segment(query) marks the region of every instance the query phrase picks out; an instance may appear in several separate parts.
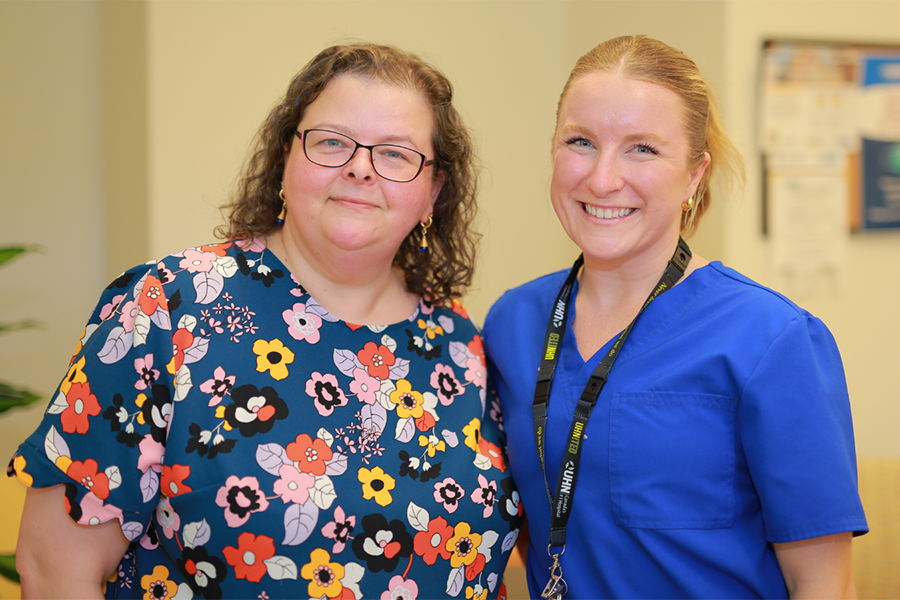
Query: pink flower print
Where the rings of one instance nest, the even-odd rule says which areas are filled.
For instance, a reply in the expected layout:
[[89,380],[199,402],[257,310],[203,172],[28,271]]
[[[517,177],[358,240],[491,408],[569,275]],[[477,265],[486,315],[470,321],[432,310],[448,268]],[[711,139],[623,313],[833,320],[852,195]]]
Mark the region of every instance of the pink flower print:
[[81,498],[79,504],[81,511],[81,517],[78,522],[87,525],[94,525],[106,522],[114,519],[118,519],[120,523],[124,522],[122,510],[111,504],[104,504],[103,499],[99,498],[94,492],[89,492]]
[[158,504],[156,508],[157,521],[167,539],[171,539],[177,532],[180,527],[180,517],[174,510],[171,505],[169,498],[163,498]]
[[488,519],[491,515],[496,502],[497,490],[497,486],[495,481],[488,482],[484,475],[480,474],[478,476],[479,487],[474,490],[470,497],[474,503],[484,505],[483,518]]
[[416,600],[418,597],[418,587],[415,581],[405,579],[400,575],[395,575],[390,580],[388,584],[388,589],[381,594],[380,600]]
[[99,314],[99,318],[103,321],[107,320],[111,316],[113,315],[115,310],[118,306],[124,295],[120,294],[113,297],[110,303],[105,304],[101,309]]
[[209,252],[202,252],[195,249],[188,249],[183,252],[184,257],[179,263],[179,267],[192,273],[205,272],[210,272],[214,267],[214,262],[218,257],[215,253]]
[[157,273],[159,280],[163,283],[167,283],[172,281],[175,279],[174,275],[171,270],[167,268],[164,262],[158,262],[157,265]]
[[215,333],[220,334],[224,332],[224,328],[222,326],[222,321],[218,320],[213,317],[207,317],[207,324]]
[[334,520],[326,524],[321,531],[322,535],[328,538],[336,541],[332,549],[332,554],[337,554],[343,551],[348,540],[355,526],[356,518],[355,516],[346,517],[343,509],[339,506],[335,508],[334,516]]
[[372,405],[376,402],[376,394],[380,389],[381,381],[374,377],[370,376],[366,370],[359,368],[355,368],[353,372],[354,380],[349,385],[351,392],[357,396],[360,401]]
[[435,369],[432,373],[430,379],[430,384],[437,392],[437,396],[441,404],[446,406],[451,404],[455,396],[463,393],[463,386],[455,376],[454,372],[452,367],[441,364],[436,364]]
[[487,378],[486,367],[476,358],[469,358],[466,363],[467,369],[465,373],[465,377],[468,382],[482,388],[486,388]]
[[119,321],[126,332],[131,332],[134,328],[135,319],[140,309],[138,303],[137,299],[132,299],[122,305]]
[[318,316],[312,313],[306,311],[306,305],[303,303],[295,303],[291,309],[283,311],[282,316],[284,320],[288,325],[289,332],[292,337],[297,340],[304,340],[310,344],[314,344],[318,342],[320,338],[319,328],[322,326],[322,319]]
[[236,379],[235,376],[227,376],[223,368],[219,365],[214,371],[214,376],[199,386],[200,391],[212,395],[212,397],[209,401],[208,406],[215,406],[219,404],[229,392],[234,385]]
[[145,472],[149,469],[160,472],[165,449],[163,445],[152,438],[152,434],[146,434],[139,444],[140,456],[138,460],[138,468],[141,472]]
[[248,521],[251,513],[265,511],[268,507],[268,501],[261,491],[256,477],[239,478],[232,475],[227,478],[224,486],[218,489],[216,500],[216,505],[225,508],[224,514],[226,522],[229,527],[240,527]]
[[336,406],[345,406],[348,402],[348,400],[338,384],[337,378],[332,374],[322,374],[318,372],[313,372],[311,377],[306,383],[305,390],[307,394],[315,400],[315,407],[321,416],[328,416],[332,414]]
[[304,504],[309,498],[309,490],[315,483],[316,479],[314,476],[301,472],[292,464],[285,464],[280,467],[279,472],[280,478],[274,484],[274,493],[281,497],[283,504],[292,503],[300,505]]
[[135,388],[139,390],[144,390],[148,388],[159,379],[160,371],[153,369],[153,354],[148,354],[143,358],[138,358],[134,360],[135,369],[140,378],[135,384]]
[[434,484],[435,491],[433,495],[435,500],[439,503],[443,504],[444,508],[450,513],[455,512],[459,505],[459,501],[465,496],[465,490],[451,477],[447,477],[442,481]]

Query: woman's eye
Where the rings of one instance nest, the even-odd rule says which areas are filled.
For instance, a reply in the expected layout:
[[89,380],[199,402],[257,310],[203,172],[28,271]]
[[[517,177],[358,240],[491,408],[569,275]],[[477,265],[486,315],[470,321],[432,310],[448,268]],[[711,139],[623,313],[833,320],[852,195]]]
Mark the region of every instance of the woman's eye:
[[657,155],[658,151],[652,147],[648,145],[644,144],[640,144],[635,147],[635,152],[643,154],[648,154]]
[[576,138],[571,138],[565,141],[565,145],[583,148],[588,148],[592,147],[592,143],[584,138],[578,137],[574,137]]
[[345,146],[344,142],[342,140],[334,138],[329,138],[331,139],[326,139],[321,142],[321,144],[328,147],[341,148]]

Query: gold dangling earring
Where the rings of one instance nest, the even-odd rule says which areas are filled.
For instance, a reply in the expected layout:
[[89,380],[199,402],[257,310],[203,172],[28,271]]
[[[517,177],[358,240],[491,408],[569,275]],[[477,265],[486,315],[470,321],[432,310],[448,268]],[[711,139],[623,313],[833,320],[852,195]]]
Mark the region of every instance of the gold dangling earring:
[[422,238],[420,242],[419,249],[420,252],[424,253],[428,251],[427,232],[428,228],[432,225],[433,218],[430,213],[427,223],[420,223],[421,228],[422,232]]
[[691,195],[686,202],[683,202],[681,206],[684,212],[690,211],[693,207],[694,200],[692,196]]
[[285,220],[287,213],[287,209],[283,185],[279,192],[279,198],[282,200],[283,204],[282,210],[276,219],[277,225],[284,226]]

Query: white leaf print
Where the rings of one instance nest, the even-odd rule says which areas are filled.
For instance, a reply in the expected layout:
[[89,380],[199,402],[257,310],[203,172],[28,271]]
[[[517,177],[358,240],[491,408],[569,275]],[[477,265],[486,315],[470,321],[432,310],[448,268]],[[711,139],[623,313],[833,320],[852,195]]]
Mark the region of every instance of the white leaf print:
[[54,414],[52,415],[60,414],[69,407],[65,394],[60,391],[54,400],[52,404],[48,407],[47,412],[49,414]]
[[371,325],[366,327],[374,333],[380,333],[386,329],[387,329],[387,325]]
[[343,588],[351,591],[354,595],[355,600],[363,598],[362,590],[360,590],[359,583],[365,575],[366,569],[359,564],[354,562],[350,562],[344,565],[345,575],[341,581]]
[[325,428],[320,428],[317,432],[317,438],[322,440],[326,442],[330,448],[333,446],[334,438],[332,434],[328,432]]
[[462,590],[465,580],[464,573],[465,565],[461,565],[461,566],[451,571],[448,577],[446,593],[451,596],[458,596]]
[[455,448],[458,444],[458,437],[456,432],[445,429],[441,431],[441,434],[446,443],[452,448]]
[[314,299],[310,298],[306,305],[306,312],[317,315],[325,321],[332,322],[336,322],[339,320],[317,303]]
[[280,469],[283,465],[293,463],[286,455],[286,450],[278,444],[274,443],[268,444],[259,444],[256,453],[256,461],[265,471],[277,477],[280,477]]
[[[135,285],[132,290],[133,296],[134,298],[138,298],[143,292],[144,285],[147,278],[151,271],[146,271],[140,279]],[[152,264],[151,262],[146,264]]]
[[149,502],[156,497],[157,497],[159,489],[159,475],[153,469],[148,468],[141,477],[140,482],[140,487],[144,503]]
[[449,345],[449,353],[452,361],[458,366],[462,368],[466,368],[468,358],[474,358],[466,345],[461,342],[453,341]]
[[416,429],[413,417],[409,417],[398,421],[395,430],[395,439],[402,443],[407,443],[415,436]]
[[118,466],[112,465],[114,466],[107,467],[104,471],[109,481],[109,489],[113,490],[121,486],[122,482],[122,478],[120,470]]
[[192,315],[185,314],[181,318],[178,323],[178,329],[185,329],[192,333],[198,322],[198,320]]
[[71,458],[70,451],[65,441],[56,429],[55,426],[51,426],[45,437],[44,444],[44,449],[47,456],[54,464],[60,456]]
[[211,536],[211,529],[205,518],[200,522],[193,522],[186,525],[183,530],[183,537],[185,545],[192,548],[205,545],[209,540]]
[[318,520],[319,514],[319,509],[312,501],[308,500],[305,504],[301,505],[296,504],[292,504],[286,509],[284,519],[285,537],[282,545],[293,546],[299,545],[306,541],[313,531]]
[[341,476],[347,469],[347,455],[340,453],[334,453],[331,460],[326,463],[326,470],[325,474],[331,476]]
[[225,278],[229,278],[235,275],[238,269],[237,261],[232,256],[226,256],[222,257],[219,257],[212,263],[216,271]]
[[427,531],[430,517],[426,509],[421,508],[414,503],[410,502],[407,509],[407,518],[411,526],[418,531]]
[[396,353],[397,346],[397,342],[393,338],[388,335],[384,335],[381,339],[381,343],[389,349],[392,353]]
[[208,304],[216,300],[219,296],[224,286],[224,279],[218,271],[213,270],[208,272],[199,272],[194,275],[193,282],[197,297],[194,304]]
[[310,492],[310,496],[315,505],[322,510],[327,510],[331,505],[337,496],[334,490],[334,486],[329,476],[328,475],[317,476],[315,484]]
[[507,534],[504,539],[501,548],[501,552],[506,552],[511,550],[515,546],[519,533],[520,529],[515,529]]
[[[145,343],[150,329],[151,321],[150,317],[141,310],[138,310],[134,322],[133,336],[132,343],[133,347],[137,347]],[[160,308],[156,311],[159,312]]]
[[124,328],[120,326],[112,329],[109,334],[103,346],[97,356],[102,363],[107,364],[112,364],[124,357],[132,346],[132,332],[126,332]]
[[492,530],[487,530],[482,536],[482,541],[478,548],[478,553],[484,556],[486,562],[490,562],[491,558],[491,550],[499,537],[498,533]]
[[169,311],[159,307],[149,319],[159,328],[166,331],[171,330],[171,317]]
[[184,351],[184,364],[191,364],[199,361],[207,355],[209,344],[209,339],[207,338],[198,336],[194,338],[192,345]]
[[137,540],[143,533],[143,527],[141,523],[132,521],[124,523],[121,528],[126,538],[132,541]]
[[390,379],[395,380],[403,379],[408,376],[410,361],[406,359],[396,358],[396,361],[394,365],[390,367]]
[[194,596],[189,584],[185,583],[178,584],[177,590],[175,595],[171,597],[171,600],[192,600]]
[[264,561],[267,567],[267,573],[272,579],[277,580],[291,579],[296,581],[298,572],[297,566],[290,558],[283,556],[275,556]]
[[380,404],[366,405],[361,409],[362,425],[373,433],[373,436],[376,440],[383,432],[387,423],[387,410]]
[[396,405],[390,400],[390,394],[397,389],[394,382],[389,379],[381,382],[380,388],[376,393],[376,399],[379,405],[387,411],[393,411]]
[[182,365],[176,373],[176,386],[173,401],[178,402],[184,399],[192,387],[192,382],[191,373],[187,365]]
[[477,452],[475,458],[473,462],[478,469],[486,471],[490,469],[492,465],[490,458]]
[[351,378],[354,378],[354,370],[357,368],[365,369],[354,352],[346,349],[335,349],[333,352],[334,363],[341,373]]
[[452,334],[455,329],[455,321],[451,317],[444,315],[440,315],[437,320],[439,324],[443,329],[445,334]]

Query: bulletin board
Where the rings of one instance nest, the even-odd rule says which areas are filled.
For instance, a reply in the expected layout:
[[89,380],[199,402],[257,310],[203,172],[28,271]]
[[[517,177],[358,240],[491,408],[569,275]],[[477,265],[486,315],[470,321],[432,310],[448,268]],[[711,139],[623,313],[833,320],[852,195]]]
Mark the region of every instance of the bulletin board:
[[802,235],[828,234],[835,226],[856,232],[883,230],[900,231],[900,46],[779,40],[769,40],[764,43],[761,64],[760,138],[765,176],[765,226],[767,232],[791,227],[791,220],[802,218],[807,224]]

